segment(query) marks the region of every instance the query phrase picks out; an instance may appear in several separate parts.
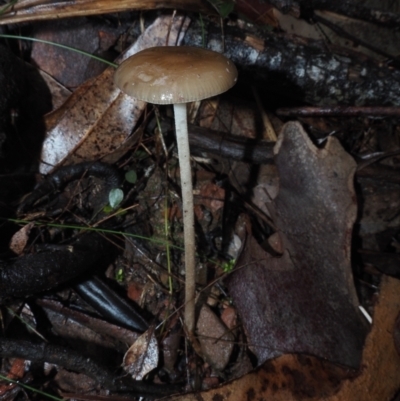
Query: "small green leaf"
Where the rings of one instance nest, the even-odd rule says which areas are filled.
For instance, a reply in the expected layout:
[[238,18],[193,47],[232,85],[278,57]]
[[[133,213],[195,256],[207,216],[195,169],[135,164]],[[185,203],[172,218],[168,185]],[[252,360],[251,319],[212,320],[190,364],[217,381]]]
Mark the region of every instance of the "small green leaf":
[[116,271],[115,278],[117,282],[122,283],[124,282],[124,270],[121,268]]
[[129,170],[129,171],[125,173],[125,177],[126,181],[127,181],[132,184],[135,184],[137,180],[137,175],[135,170]]
[[104,205],[103,212],[107,214],[111,214],[113,212],[113,208],[109,205],[106,205],[105,207]]
[[232,259],[232,260],[225,262],[222,265],[222,270],[226,273],[230,273],[233,269],[234,268],[236,263],[236,259]]
[[140,161],[148,157],[149,157],[148,153],[147,153],[143,150],[137,150],[134,155],[136,160]]
[[122,190],[118,188],[115,188],[111,190],[109,194],[109,204],[112,209],[115,209],[119,206],[123,199],[124,195],[124,194]]
[[235,5],[234,1],[230,0],[208,0],[211,5],[217,10],[219,14],[222,18],[226,18],[234,9]]

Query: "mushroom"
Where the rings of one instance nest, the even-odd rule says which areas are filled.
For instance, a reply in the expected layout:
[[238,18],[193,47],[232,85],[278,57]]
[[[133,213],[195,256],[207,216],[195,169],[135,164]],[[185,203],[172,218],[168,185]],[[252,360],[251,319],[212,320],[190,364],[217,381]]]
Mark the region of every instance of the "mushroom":
[[193,334],[195,325],[195,237],[192,180],[187,122],[187,112],[186,103],[211,97],[227,91],[237,82],[237,69],[231,61],[219,53],[201,48],[165,46],[149,48],[139,52],[124,61],[118,68],[114,77],[115,84],[124,92],[134,98],[155,104],[173,104],[174,110],[176,134],[180,171],[182,196],[182,208],[184,232],[185,266],[185,308],[184,317],[186,328],[189,334]]

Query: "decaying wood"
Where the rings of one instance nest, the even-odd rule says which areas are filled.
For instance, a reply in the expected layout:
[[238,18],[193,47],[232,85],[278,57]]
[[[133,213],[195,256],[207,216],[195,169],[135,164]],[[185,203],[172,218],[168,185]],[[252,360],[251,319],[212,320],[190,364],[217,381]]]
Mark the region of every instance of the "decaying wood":
[[108,339],[113,341],[115,348],[119,350],[119,343],[124,344],[124,347],[121,347],[121,352],[126,352],[126,344],[132,344],[139,337],[139,333],[124,328],[113,324],[96,317],[88,315],[78,310],[66,306],[60,302],[44,298],[36,300],[36,304],[42,306],[52,323],[53,329],[56,333],[62,331],[72,320],[72,325],[80,327],[83,326],[96,333],[100,334]]
[[107,261],[110,250],[110,245],[108,241],[101,236],[96,234],[89,234],[83,236],[70,246],[66,246],[58,251],[43,252],[36,254],[30,254],[11,260],[0,262],[0,300],[3,301],[8,298],[13,297],[23,297],[47,290],[61,284],[78,276],[92,267],[101,262]]
[[160,398],[164,396],[178,392],[181,386],[156,384],[133,380],[128,377],[116,378],[114,371],[92,359],[70,348],[46,343],[34,343],[22,340],[16,340],[0,338],[0,357],[17,357],[42,363],[46,362],[58,365],[74,371],[83,373],[94,379],[103,386],[111,390],[129,392],[137,396],[141,396],[153,398]]
[[114,373],[106,367],[100,365],[95,361],[90,358],[75,351],[61,346],[45,343],[33,343],[28,341],[0,338],[0,355],[2,358],[11,357],[19,357],[23,359],[27,359],[33,361],[53,363],[63,366],[74,371],[83,372],[88,376],[93,378],[99,382],[112,387],[114,386]]
[[[264,32],[246,31],[237,27],[228,26],[224,27],[224,36],[221,35],[221,26],[210,21],[194,20],[184,38],[183,45],[206,46],[218,51],[223,51],[226,56],[230,58],[244,71],[255,73],[255,78],[260,80],[264,93],[269,92],[275,97],[277,93],[284,97],[288,97],[307,102],[313,105],[394,106],[400,105],[400,71],[391,69],[359,55],[341,49],[341,55],[335,54],[338,49],[327,49],[325,44],[296,39],[291,37]],[[22,21],[33,21],[38,18],[47,19],[63,16],[86,15],[134,9],[165,8],[174,7],[202,11],[203,3],[198,0],[188,2],[170,1],[141,2],[127,1],[114,3],[106,0],[74,2],[74,6],[69,2],[50,3],[43,7],[26,0],[18,4],[19,9],[3,16],[0,20],[0,24]],[[207,43],[203,44],[203,35]],[[47,13],[48,8],[53,11]],[[84,13],[79,8],[84,8]],[[24,18],[21,13],[26,13]]]
[[189,125],[189,141],[192,152],[205,152],[235,160],[259,164],[273,162],[273,149],[274,143],[260,140],[235,136],[218,131],[211,130],[207,128]]
[[352,54],[336,55],[317,42],[300,42],[288,37],[269,33],[259,33],[249,32],[233,27],[224,27],[224,41],[221,35],[221,27],[210,22],[205,27],[198,21],[193,21],[186,34],[183,43],[187,45],[202,46],[202,33],[206,28],[206,46],[218,51],[224,50],[224,54],[235,62],[243,71],[247,71],[253,74],[252,78],[259,79],[263,93],[270,93],[273,97],[278,93],[283,96],[302,100],[314,105],[336,105],[334,104],[361,106],[365,105],[394,106],[400,105],[400,71],[389,69],[359,55]]
[[72,0],[56,1],[51,2],[43,0],[22,0],[17,3],[1,16],[0,21],[0,25],[29,21],[46,20],[89,15],[95,15],[133,10],[177,9],[198,12],[208,14],[215,14],[215,10],[204,0],[120,0],[116,1],[104,0],[80,0],[76,1]]
[[298,107],[277,109],[276,111],[278,115],[283,117],[294,116],[312,116],[316,117],[327,116],[345,116],[349,117],[362,116],[367,116],[382,117],[386,116],[393,117],[400,117],[400,107],[368,107],[336,106],[330,107]]
[[398,57],[393,56],[389,53],[385,51],[380,47],[373,44],[367,40],[365,40],[357,35],[351,33],[339,26],[335,23],[326,18],[322,15],[316,13],[313,17],[314,20],[322,25],[327,27],[341,37],[349,40],[355,45],[364,47],[381,56],[388,60],[391,60],[393,65],[399,66],[399,61]]
[[298,0],[294,1],[271,0],[269,2],[285,13],[290,12],[293,14],[292,10],[298,8],[300,5],[300,13],[298,14],[310,13],[310,10],[326,10],[334,12],[341,15],[356,19],[362,20],[376,24],[391,28],[398,28],[400,21],[400,15],[386,10],[368,7],[358,2],[346,1],[337,1],[333,2],[328,0]]

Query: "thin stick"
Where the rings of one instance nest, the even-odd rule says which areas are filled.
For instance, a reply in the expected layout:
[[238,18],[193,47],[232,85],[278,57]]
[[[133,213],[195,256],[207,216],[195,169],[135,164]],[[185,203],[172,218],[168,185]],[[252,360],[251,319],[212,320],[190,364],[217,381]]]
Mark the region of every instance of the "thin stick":
[[324,106],[322,107],[298,107],[277,109],[277,114],[281,116],[315,116],[313,117],[322,116],[348,116],[352,117],[359,116],[367,116],[396,117],[396,118],[400,117],[400,107],[362,106]]

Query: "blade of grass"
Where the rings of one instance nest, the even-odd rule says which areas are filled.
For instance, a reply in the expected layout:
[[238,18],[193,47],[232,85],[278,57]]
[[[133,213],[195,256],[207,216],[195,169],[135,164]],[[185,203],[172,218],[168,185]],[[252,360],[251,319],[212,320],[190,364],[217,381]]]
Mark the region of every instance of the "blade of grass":
[[62,398],[57,397],[35,388],[15,380],[8,378],[7,377],[0,374],[0,379],[17,385],[23,388],[33,392],[44,396],[50,399],[57,401],[64,401],[64,399]]
[[11,1],[10,2],[10,3],[3,5],[5,6],[0,9],[0,16],[5,13],[8,9],[15,5],[18,1],[19,0],[13,0]]
[[118,64],[111,62],[100,57],[96,56],[84,51],[54,42],[41,39],[22,36],[16,35],[4,34],[0,34],[0,38],[16,39],[42,43],[73,51],[91,58],[104,63],[117,69],[118,65]]
[[[84,231],[88,231],[101,233],[108,234],[120,235],[120,236],[136,238],[163,245],[179,250],[184,251],[184,248],[176,245],[172,244],[170,240],[148,237],[136,234],[128,233],[116,230],[101,228],[75,225],[54,223],[44,222],[38,221],[34,221],[34,226],[43,226],[59,228],[79,230]],[[10,218],[4,219],[0,217],[0,220],[5,220],[17,224],[25,224],[32,223],[32,221],[22,219],[18,219]],[[223,263],[209,258],[206,259],[210,262],[222,268]],[[199,254],[196,255],[200,256]]]
[[[43,226],[60,228],[69,229],[74,229],[84,231],[90,231],[102,233],[107,234],[112,234],[141,239],[156,243],[165,245],[166,241],[164,239],[160,239],[143,236],[109,229],[84,226],[64,224],[52,223],[37,221],[33,222],[37,226]],[[31,221],[20,219],[16,219],[10,218],[6,221],[12,222],[18,224],[22,224],[33,223]],[[172,247],[183,250],[183,248],[175,246],[170,244]]]
[[28,321],[24,319],[12,310],[12,309],[8,307],[6,308],[9,313],[16,318],[30,330],[35,333],[35,334],[45,342],[47,342],[46,338],[37,331]]

